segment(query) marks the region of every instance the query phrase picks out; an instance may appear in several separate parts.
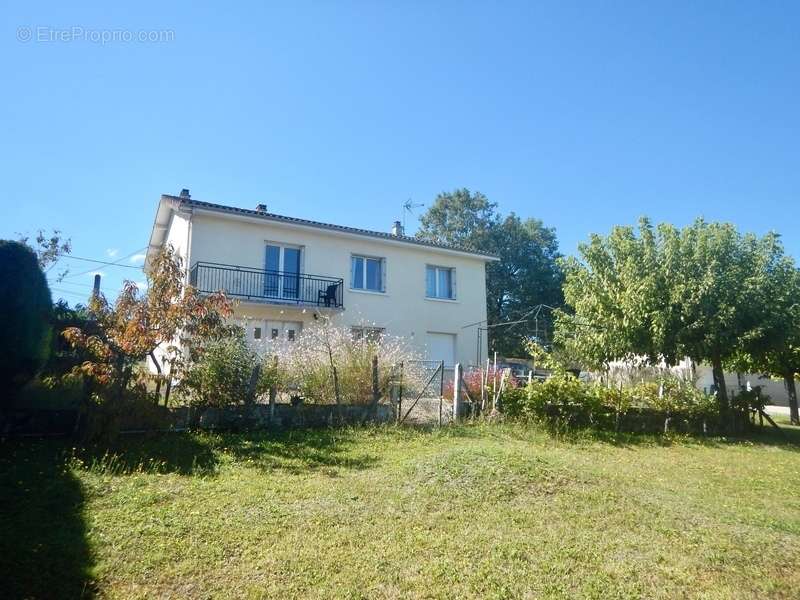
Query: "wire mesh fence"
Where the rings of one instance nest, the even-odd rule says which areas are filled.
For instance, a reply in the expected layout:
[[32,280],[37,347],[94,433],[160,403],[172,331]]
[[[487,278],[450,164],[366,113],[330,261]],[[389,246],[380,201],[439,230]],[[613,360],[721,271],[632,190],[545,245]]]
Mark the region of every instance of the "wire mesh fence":
[[452,401],[445,401],[446,386],[452,386],[453,370],[446,368],[443,361],[412,360],[404,362],[401,366],[403,372],[402,383],[397,392],[398,422],[403,423],[426,424],[442,424],[453,420]]

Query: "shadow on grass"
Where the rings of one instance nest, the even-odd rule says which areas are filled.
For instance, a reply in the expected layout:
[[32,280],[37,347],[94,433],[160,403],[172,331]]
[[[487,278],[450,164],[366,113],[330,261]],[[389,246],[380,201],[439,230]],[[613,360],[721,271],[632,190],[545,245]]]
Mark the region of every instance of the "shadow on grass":
[[81,484],[70,471],[64,459],[64,444],[57,442],[24,441],[0,443],[0,589],[4,598],[91,598],[96,594],[90,579],[91,556],[86,536],[86,526],[83,513],[84,496]]
[[416,431],[423,434],[441,435],[456,438],[475,438],[502,437],[523,441],[531,441],[532,437],[568,444],[602,443],[621,448],[652,447],[667,447],[675,445],[695,445],[707,447],[725,447],[733,445],[760,445],[780,447],[790,451],[800,451],[800,427],[781,426],[779,432],[770,426],[756,426],[750,431],[744,434],[731,436],[707,435],[670,432],[666,434],[622,431],[618,432],[596,428],[556,428],[530,421],[510,419],[494,423],[479,421],[440,428],[426,426],[404,425],[402,429]]
[[541,433],[545,433],[554,440],[566,443],[579,444],[599,442],[622,448],[649,447],[666,447],[678,444],[685,445],[696,445],[706,447],[725,447],[733,445],[760,445],[780,447],[790,451],[800,451],[800,428],[781,427],[780,432],[770,427],[756,427],[747,433],[729,436],[691,434],[670,432],[666,434],[650,433],[620,432],[592,428],[555,430],[538,425],[528,424],[513,424],[507,434],[521,439],[527,438],[526,428],[532,428]]
[[216,472],[219,460],[218,451],[218,443],[214,436],[185,433],[165,433],[121,436],[112,443],[87,445],[74,450],[74,456],[86,468],[109,474],[122,475],[136,472],[153,473],[175,473],[183,475],[207,475]]
[[228,434],[221,437],[225,444],[223,451],[229,454],[235,460],[265,470],[278,469],[296,474],[323,469],[330,474],[336,469],[359,470],[371,468],[378,463],[378,456],[362,453],[354,454],[352,446],[355,440],[357,429],[349,428],[342,429],[327,428],[323,429],[291,430],[276,432],[257,432],[246,434]]
[[107,474],[122,475],[136,472],[210,476],[215,474],[223,463],[242,464],[267,471],[278,469],[298,474],[317,469],[344,469],[357,470],[369,468],[377,463],[377,456],[352,452],[355,430],[326,428],[282,431],[259,431],[240,433],[218,433],[204,432],[122,436],[112,444],[88,446],[74,451],[74,457],[79,460],[82,467]]

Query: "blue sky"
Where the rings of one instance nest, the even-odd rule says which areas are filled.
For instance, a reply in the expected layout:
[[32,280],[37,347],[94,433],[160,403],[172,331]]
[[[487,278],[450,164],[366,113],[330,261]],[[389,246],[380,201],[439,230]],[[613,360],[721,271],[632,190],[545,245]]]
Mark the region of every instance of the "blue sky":
[[[73,239],[75,256],[117,260],[146,246],[159,196],[188,187],[196,199],[249,207],[264,203],[278,213],[374,229],[388,229],[406,199],[429,204],[438,192],[463,187],[484,192],[505,211],[536,217],[557,229],[563,253],[572,253],[590,232],[607,232],[613,224],[634,222],[640,214],[683,225],[697,216],[733,222],[756,233],[778,230],[790,252],[800,257],[800,109],[800,4],[789,2],[569,2],[511,3],[379,2],[251,3],[3,3],[0,36],[0,65],[3,75],[0,147],[0,237],[58,227]],[[90,290],[92,265],[73,261],[71,277],[54,292],[74,302]],[[115,30],[133,34],[168,31],[165,42],[94,41]],[[142,279],[135,269],[100,267],[107,293],[119,288],[122,277]]]

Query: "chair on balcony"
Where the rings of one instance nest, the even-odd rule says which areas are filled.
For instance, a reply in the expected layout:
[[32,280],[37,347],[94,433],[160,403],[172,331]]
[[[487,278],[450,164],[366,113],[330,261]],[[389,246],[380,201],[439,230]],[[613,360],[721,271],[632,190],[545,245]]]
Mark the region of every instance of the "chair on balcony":
[[319,306],[322,302],[327,307],[338,307],[337,296],[337,290],[340,284],[341,283],[336,283],[327,286],[326,290],[319,290],[317,303]]

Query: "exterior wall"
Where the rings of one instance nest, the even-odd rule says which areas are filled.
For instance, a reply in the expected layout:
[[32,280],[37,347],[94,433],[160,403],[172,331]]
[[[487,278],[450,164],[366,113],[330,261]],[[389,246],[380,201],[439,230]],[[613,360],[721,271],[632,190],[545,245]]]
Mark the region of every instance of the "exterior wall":
[[173,213],[168,229],[164,244],[171,244],[175,251],[184,260],[184,265],[188,264],[189,257],[190,223],[190,216],[187,214]]
[[[769,397],[769,404],[783,406],[789,406],[789,401],[788,392],[782,380],[768,378],[755,374],[741,374],[725,372],[725,381],[730,394],[731,389],[737,393],[741,386],[746,386],[748,382],[751,387],[760,386],[763,394]],[[701,365],[696,368],[697,379],[697,388],[710,391],[713,385],[713,380],[712,367],[705,365]]]
[[[742,387],[746,389],[748,382],[752,388],[760,386],[763,394],[769,397],[769,404],[784,406],[788,406],[788,393],[782,380],[772,379],[756,374],[725,372],[725,380],[728,393],[732,392],[737,394]],[[710,394],[714,385],[712,367],[706,364],[692,365],[692,361],[687,356],[676,366],[668,369],[673,375],[685,377],[694,377],[696,388]],[[626,373],[635,373],[627,376],[629,379],[636,380],[646,376],[648,372],[655,375],[655,371],[667,369],[665,364],[660,365],[656,370],[643,367],[638,371],[631,371],[630,367],[624,362],[611,362],[610,367],[610,373],[619,377]]]
[[[363,324],[386,328],[387,333],[407,338],[422,352],[426,352],[426,339],[428,332],[451,334],[455,336],[455,360],[464,364],[475,364],[477,356],[477,328],[464,326],[486,319],[485,262],[483,258],[453,254],[435,249],[310,228],[298,228],[269,222],[259,223],[234,217],[197,212],[191,222],[190,263],[210,262],[264,269],[266,242],[274,242],[302,246],[302,273],[344,279],[343,310],[329,311],[336,323],[347,326]],[[351,290],[350,285],[351,254],[383,258],[385,262],[385,293]],[[241,302],[236,316],[260,319],[312,322],[316,307],[300,307]],[[426,299],[425,274],[427,264],[455,268],[455,300]],[[487,351],[485,335],[480,353],[485,359]]]
[[[164,245],[172,245],[177,254],[183,261],[184,266],[189,265],[189,250],[191,226],[191,222],[190,215],[185,213],[172,213],[164,241]],[[163,345],[155,349],[154,354],[156,358],[161,364],[163,368],[168,368],[162,363],[166,353]],[[152,360],[148,357],[145,361],[150,372],[156,373],[157,369]],[[172,342],[178,344],[177,339]]]

